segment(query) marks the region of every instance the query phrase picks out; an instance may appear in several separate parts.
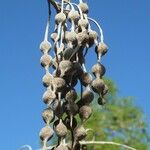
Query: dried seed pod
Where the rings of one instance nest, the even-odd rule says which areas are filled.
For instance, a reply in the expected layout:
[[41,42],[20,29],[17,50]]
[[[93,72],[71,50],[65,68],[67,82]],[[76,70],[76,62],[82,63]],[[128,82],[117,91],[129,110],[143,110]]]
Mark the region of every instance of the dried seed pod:
[[55,130],[56,133],[58,137],[60,137],[64,138],[67,134],[67,129],[65,125],[63,123],[61,119],[60,120],[58,125],[56,125]]
[[99,105],[105,105],[106,104],[106,100],[102,97],[99,97],[97,101]]
[[84,46],[85,46],[89,39],[89,37],[87,33],[85,32],[81,32],[77,34],[78,44]]
[[43,76],[42,81],[44,86],[47,87],[51,85],[53,78],[53,76],[49,73],[47,73]]
[[51,40],[52,38],[53,42],[57,42],[56,41],[58,34],[55,32],[54,31],[51,35]]
[[82,85],[86,86],[90,84],[91,84],[92,80],[92,77],[90,73],[85,72],[81,75],[80,80],[82,84]]
[[89,23],[87,19],[81,19],[78,21],[78,25],[82,30],[83,28],[83,30],[88,28]]
[[78,127],[77,127],[74,132],[74,136],[77,141],[81,141],[82,140],[86,137],[87,133],[84,127],[82,126]]
[[65,39],[67,43],[72,42],[70,43],[74,43],[73,44],[77,42],[77,36],[75,32],[71,32],[67,31],[65,33]]
[[104,66],[102,64],[98,63],[96,64],[92,67],[92,72],[94,75],[94,76],[98,78],[103,76],[105,74],[106,70]]
[[72,128],[71,125],[71,121],[70,116],[67,116],[64,120],[64,124],[66,125],[67,129],[70,129],[68,130],[76,128],[77,124],[77,122],[76,118],[73,117],[72,120]]
[[109,89],[107,85],[105,83],[104,88],[101,94],[102,94],[102,96],[106,95],[108,93]]
[[98,46],[96,46],[95,51],[99,57],[100,54],[102,56],[106,54],[108,50],[108,48],[106,44],[101,42],[101,43],[98,44]]
[[62,92],[64,90],[66,83],[65,85],[65,80],[64,79],[59,77],[55,77],[55,79],[54,77],[52,83],[55,91],[58,92]]
[[92,86],[93,91],[99,94],[103,91],[104,87],[104,85],[105,85],[103,80],[99,78],[96,78],[94,81],[93,79]]
[[79,115],[82,121],[85,121],[90,118],[91,114],[92,114],[92,110],[90,106],[86,105],[82,106],[79,110]]
[[67,103],[66,106],[66,113],[69,115],[75,116],[78,112],[78,105],[74,102],[70,101],[72,102]]
[[66,19],[66,15],[62,12],[61,12],[57,14],[56,13],[55,20],[56,24],[64,23]]
[[65,97],[66,100],[70,102],[71,101],[75,101],[77,98],[77,94],[75,90],[76,89],[72,89],[68,92],[67,93]]
[[50,55],[46,54],[45,54],[41,57],[40,62],[43,67],[49,66],[48,67],[52,65],[52,57]]
[[82,96],[82,100],[84,103],[85,104],[89,104],[93,101],[94,97],[94,95],[90,88],[88,86],[85,90],[84,92],[83,90]]
[[79,4],[80,9],[81,7],[82,12],[87,14],[89,9],[88,5],[86,4],[88,3],[84,3],[82,2],[80,3]]
[[68,17],[69,19],[74,21],[74,22],[78,21],[80,16],[79,15],[78,11],[72,10],[68,13]]
[[45,123],[49,124],[50,123],[54,120],[54,114],[53,110],[52,110],[49,108],[45,109],[42,113],[42,116]]
[[69,150],[67,146],[62,144],[61,144],[54,149],[55,150]]
[[48,53],[51,48],[52,47],[50,42],[46,41],[42,41],[44,42],[41,42],[40,46],[40,50],[44,53]]
[[74,63],[73,61],[73,70],[76,70],[75,75],[80,76],[82,73],[83,75],[83,72],[82,67],[80,63],[75,61]]
[[73,65],[71,61],[67,60],[64,60],[59,63],[59,68],[61,72],[61,76],[68,75],[69,75],[73,72],[71,72],[73,68]]
[[69,47],[67,47],[63,52],[63,58],[66,60],[68,60],[71,56],[74,51],[74,49]]
[[39,134],[40,138],[43,142],[45,140],[49,141],[52,137],[54,133],[52,129],[48,126],[46,126],[42,128]]
[[96,31],[92,30],[89,30],[89,39],[88,43],[89,47],[93,46],[94,42],[97,41],[98,36]]
[[53,91],[49,90],[47,90],[43,95],[43,100],[45,104],[51,104],[56,97],[55,93]]

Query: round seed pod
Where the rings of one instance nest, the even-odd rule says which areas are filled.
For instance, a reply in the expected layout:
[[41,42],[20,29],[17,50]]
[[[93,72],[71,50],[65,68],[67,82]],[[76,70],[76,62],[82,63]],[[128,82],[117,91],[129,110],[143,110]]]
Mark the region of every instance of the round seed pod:
[[58,34],[55,32],[54,31],[51,35],[51,40],[52,38],[53,42],[57,42],[56,41]]
[[52,129],[48,126],[46,126],[42,128],[39,134],[40,138],[43,142],[45,140],[49,141],[52,137],[54,133]]
[[47,87],[51,85],[53,78],[53,76],[49,73],[47,73],[43,76],[42,81],[44,86]]
[[55,150],[69,150],[67,146],[62,144],[59,145],[59,146],[54,149]]
[[64,13],[60,12],[61,13],[56,14],[55,19],[56,24],[64,23],[66,19],[66,15]]
[[100,97],[99,97],[97,101],[99,105],[105,105],[106,104],[106,100],[104,98]]
[[42,66],[43,67],[49,66],[48,67],[52,65],[52,57],[50,55],[46,54],[45,54],[41,57],[40,62]]
[[75,73],[75,75],[80,76],[82,73],[83,75],[83,72],[82,67],[80,63],[75,61],[74,63],[73,61],[73,70],[77,71]]
[[56,100],[56,96],[54,92],[50,90],[47,90],[43,95],[43,100],[45,104],[51,104],[52,103],[55,98]]
[[48,53],[51,48],[52,47],[50,42],[46,41],[42,41],[44,42],[41,42],[40,46],[40,50],[44,53]]
[[74,136],[77,141],[80,141],[84,139],[87,135],[87,133],[84,127],[82,126],[78,127],[77,127],[74,132]]
[[75,116],[78,112],[78,105],[77,104],[73,102],[68,102],[70,103],[66,104],[66,113],[69,115]]
[[66,83],[65,85],[65,80],[64,79],[59,77],[55,77],[55,79],[54,77],[52,83],[54,87],[54,90],[57,92],[62,92],[64,90]]
[[78,25],[81,29],[85,28],[83,29],[87,29],[89,24],[88,20],[86,19],[81,19],[78,21]]
[[81,7],[82,12],[87,14],[89,9],[87,4],[82,2],[80,3],[79,4],[80,9]]
[[65,39],[67,43],[72,42],[70,43],[74,43],[73,44],[77,42],[77,36],[75,32],[71,32],[67,31],[65,33]]
[[[74,87],[77,85],[78,79],[76,75],[74,74],[75,75],[67,75],[63,76],[63,78],[66,82],[66,86],[67,84],[68,86],[73,88]],[[71,73],[73,74],[73,72]]]
[[90,84],[91,84],[92,80],[92,77],[90,73],[85,72],[81,75],[80,80],[82,84],[82,85],[86,86]]
[[89,104],[93,101],[94,97],[94,95],[90,88],[88,88],[88,86],[82,94],[82,100],[84,103],[85,104]]
[[79,11],[72,10],[68,13],[68,17],[69,19],[74,21],[74,22],[78,21],[80,16],[78,12]]
[[73,72],[71,72],[73,68],[73,65],[71,61],[67,60],[62,60],[64,61],[61,61],[59,65],[59,69],[61,70],[61,76],[68,75],[69,75]]
[[91,114],[92,114],[92,110],[90,106],[86,105],[82,106],[79,110],[79,115],[82,121],[85,121],[90,118]]
[[60,120],[58,125],[57,126],[56,124],[55,131],[58,137],[63,137],[64,138],[67,134],[67,129],[65,125],[63,123],[61,119]]
[[65,97],[66,100],[69,101],[75,101],[77,98],[77,94],[75,90],[76,89],[72,89],[68,92],[67,93]]
[[92,72],[94,75],[94,76],[98,78],[103,76],[105,74],[106,70],[104,66],[102,64],[98,63],[96,64],[92,67]]
[[101,94],[102,94],[102,96],[106,95],[108,93],[109,89],[107,85],[105,83],[104,88]]
[[70,129],[68,130],[76,128],[77,124],[77,122],[76,118],[73,117],[72,120],[72,127],[69,125],[71,125],[70,121],[71,122],[70,116],[67,116],[64,120],[64,124],[66,125],[67,129]]
[[92,86],[93,91],[99,94],[103,91],[104,87],[104,85],[105,85],[103,80],[99,78],[96,78],[94,81],[93,79]]
[[77,34],[78,44],[84,46],[85,46],[89,39],[88,34],[85,32],[81,32]]
[[89,30],[89,39],[88,43],[89,47],[93,46],[93,45],[95,41],[96,39],[97,41],[98,36],[96,31],[92,30]]
[[45,123],[49,124],[49,123],[53,122],[53,121],[55,117],[54,118],[54,114],[53,110],[52,110],[49,108],[45,109],[42,113],[42,117]]
[[101,42],[101,43],[98,44],[98,46],[96,46],[95,51],[97,54],[98,55],[102,55],[102,56],[106,54],[108,50],[108,48],[106,44]]

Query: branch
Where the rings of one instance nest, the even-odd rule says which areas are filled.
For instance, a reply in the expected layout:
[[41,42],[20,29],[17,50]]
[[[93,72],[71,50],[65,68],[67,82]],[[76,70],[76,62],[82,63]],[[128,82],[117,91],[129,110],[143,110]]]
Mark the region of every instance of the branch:
[[136,150],[136,149],[126,145],[118,143],[106,141],[81,141],[80,144],[83,145],[89,145],[94,144],[98,145],[102,144],[102,145],[106,144],[109,145],[113,145],[120,146],[126,148],[130,150]]
[[50,3],[51,3],[56,10],[58,14],[61,10],[61,7],[53,0],[48,0],[49,2]]

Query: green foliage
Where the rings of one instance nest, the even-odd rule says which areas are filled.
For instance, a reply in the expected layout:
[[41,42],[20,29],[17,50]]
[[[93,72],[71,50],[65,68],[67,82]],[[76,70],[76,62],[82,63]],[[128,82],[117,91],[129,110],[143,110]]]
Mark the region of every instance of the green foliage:
[[[94,137],[94,140],[99,141],[112,141],[128,145],[139,150],[148,150],[148,139],[149,139],[147,131],[147,124],[144,119],[144,115],[140,108],[137,107],[134,103],[133,98],[129,97],[127,97],[121,98],[116,95],[118,91],[115,85],[111,80],[107,79],[105,79],[105,81],[109,87],[109,92],[106,97],[107,101],[107,103],[104,107],[98,106],[96,101],[94,102],[93,109],[93,114],[90,119],[86,122],[85,126],[88,128],[94,129],[92,133],[90,130],[88,135],[87,140],[92,140]],[[92,146],[88,146],[88,150],[119,150],[123,148],[111,145],[96,145]]]

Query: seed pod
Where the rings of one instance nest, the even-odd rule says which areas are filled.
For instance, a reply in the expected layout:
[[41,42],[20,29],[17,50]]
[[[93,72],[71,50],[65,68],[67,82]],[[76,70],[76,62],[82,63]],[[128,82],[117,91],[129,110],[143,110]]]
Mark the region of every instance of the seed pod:
[[53,42],[57,42],[56,41],[58,34],[55,32],[54,31],[51,35],[51,40],[52,38]]
[[101,94],[102,94],[102,96],[106,95],[108,93],[109,89],[107,85],[105,83],[104,88]]
[[51,48],[52,47],[50,42],[46,41],[42,41],[44,42],[41,42],[40,46],[40,50],[44,53],[48,53]]
[[89,23],[87,19],[80,19],[78,22],[78,26],[83,30],[88,28]]
[[44,86],[47,87],[51,85],[53,77],[50,73],[47,73],[43,76],[42,81]]
[[78,44],[84,46],[85,46],[89,39],[88,34],[85,32],[81,32],[77,34]]
[[74,132],[74,136],[77,141],[81,141],[82,140],[86,137],[87,133],[84,127],[82,126],[78,127],[77,127]]
[[89,31],[89,39],[88,43],[89,47],[93,46],[94,42],[97,40],[98,36],[96,31],[90,30]]
[[74,102],[68,102],[70,103],[66,104],[66,113],[69,115],[75,116],[78,112],[78,105]]
[[54,149],[55,150],[69,150],[67,146],[62,144],[59,145],[59,146]]
[[88,86],[82,94],[82,100],[84,103],[85,104],[89,104],[93,101],[94,97],[94,95],[90,88]]
[[83,75],[83,72],[82,67],[80,63],[75,61],[74,63],[73,61],[73,70],[76,70],[75,75],[80,76],[82,73]]
[[71,101],[75,101],[77,98],[77,94],[75,90],[76,89],[72,89],[68,92],[67,93],[65,97],[66,100],[70,102]]
[[64,13],[60,12],[61,13],[56,14],[55,19],[56,24],[64,23],[66,19],[66,15]]
[[57,92],[62,92],[64,90],[65,86],[65,80],[64,79],[59,77],[55,77],[55,79],[54,77],[52,83],[54,87],[54,90]]
[[41,57],[40,62],[42,66],[43,67],[49,66],[48,67],[52,65],[52,57],[50,55],[46,54],[45,54]]
[[78,21],[80,16],[79,15],[78,11],[72,10],[68,13],[68,17],[69,19],[74,21],[74,22]]
[[101,42],[101,43],[98,44],[98,46],[96,46],[95,51],[99,57],[100,54],[102,56],[106,54],[108,50],[108,48],[106,44]]
[[53,91],[49,90],[47,90],[43,95],[43,100],[45,104],[49,104],[53,102],[53,101],[56,97],[55,93]]
[[90,84],[91,84],[92,80],[92,77],[90,73],[85,72],[81,75],[80,80],[82,84],[82,85],[86,86]]
[[65,60],[68,60],[71,56],[74,51],[74,49],[69,47],[67,47],[63,52],[63,56]]
[[55,131],[58,137],[63,137],[64,138],[67,134],[67,129],[65,125],[63,123],[61,119],[60,120],[58,125],[57,126],[56,124]]
[[106,71],[104,66],[102,64],[98,63],[96,64],[92,67],[92,72],[94,75],[94,76],[98,78],[103,76],[104,75]]
[[104,98],[100,97],[99,97],[97,101],[99,105],[105,105],[106,104],[106,100]]
[[104,87],[104,85],[105,85],[103,80],[99,78],[96,78],[94,81],[93,79],[92,86],[93,91],[99,94],[103,91]]
[[42,128],[39,134],[40,138],[43,142],[45,140],[49,141],[52,137],[54,133],[52,129],[48,126],[46,126]]
[[64,61],[61,61],[59,65],[59,69],[61,70],[61,76],[68,75],[69,75],[73,72],[71,72],[73,67],[73,65],[71,61],[67,60],[62,60]]
[[49,108],[45,109],[42,113],[42,116],[45,123],[49,124],[50,123],[54,120],[54,112]]
[[81,7],[82,12],[87,14],[89,9],[87,4],[82,2],[80,3],[79,4],[80,9]]
[[90,106],[86,105],[82,106],[79,110],[79,115],[82,121],[85,121],[90,118],[91,114],[92,114],[92,110]]
[[71,32],[67,31],[65,33],[65,39],[67,43],[69,42],[73,43],[73,44],[77,42],[77,36],[75,32]]
[[67,129],[70,129],[68,130],[76,128],[77,124],[77,122],[76,118],[73,117],[72,120],[72,127],[70,126],[71,124],[71,120],[69,116],[67,116],[64,120],[64,124],[66,125]]

